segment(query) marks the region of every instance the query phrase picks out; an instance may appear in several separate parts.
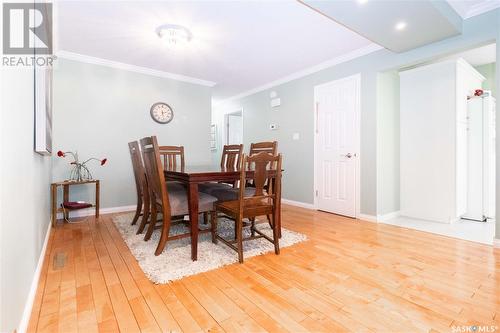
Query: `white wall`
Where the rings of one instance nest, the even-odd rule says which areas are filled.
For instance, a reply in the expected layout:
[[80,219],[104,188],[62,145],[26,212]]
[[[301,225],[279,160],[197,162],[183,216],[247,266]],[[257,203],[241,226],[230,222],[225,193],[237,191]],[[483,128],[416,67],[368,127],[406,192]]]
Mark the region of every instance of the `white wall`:
[[11,332],[18,327],[23,313],[48,227],[50,218],[49,205],[49,194],[51,175],[51,159],[37,154],[33,149],[34,116],[33,89],[33,69],[3,68],[1,78],[2,83],[1,96],[1,170],[0,215],[1,219],[0,228],[1,279],[0,294],[1,309],[0,314],[0,332]]
[[383,215],[399,211],[400,207],[400,172],[399,168],[400,154],[400,118],[399,120],[400,112],[399,106],[400,102],[399,75],[396,70],[377,74],[377,215]]
[[[81,159],[92,156],[108,158],[108,162],[103,168],[97,163],[89,164],[94,177],[101,179],[101,207],[118,207],[136,204],[136,192],[127,142],[151,135],[157,135],[159,143],[165,145],[185,145],[186,164],[210,164],[209,138],[211,103],[211,88],[203,86],[97,65],[62,59],[57,60],[54,81],[54,150],[72,151],[77,150]],[[150,115],[150,107],[154,102],[165,102],[173,108],[174,118],[169,124],[159,124],[153,121]],[[64,159],[54,156],[54,180],[66,179],[69,174],[71,158]],[[74,196],[70,199],[94,200],[93,189],[89,186],[74,190]]]

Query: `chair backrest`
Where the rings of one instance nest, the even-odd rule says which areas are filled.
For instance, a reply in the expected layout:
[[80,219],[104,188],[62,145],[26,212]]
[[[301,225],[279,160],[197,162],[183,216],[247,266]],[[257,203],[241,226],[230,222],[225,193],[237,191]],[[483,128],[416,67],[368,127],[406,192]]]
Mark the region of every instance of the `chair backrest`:
[[159,151],[163,165],[164,170],[168,170],[171,171],[176,170],[180,166],[181,169],[184,169],[184,146],[159,146]]
[[160,158],[160,154],[156,136],[149,137],[146,137],[140,140],[140,142],[148,186],[151,198],[152,204],[160,200],[164,209],[167,209],[168,217],[163,217],[164,219],[170,217],[170,206],[165,178],[164,171]]
[[241,157],[243,150],[243,143],[238,145],[224,145],[223,151],[221,159],[221,168],[231,170],[238,170],[240,166],[241,162]]
[[277,141],[274,141],[270,142],[265,142],[251,143],[249,154],[249,156],[252,156],[257,154],[261,152],[266,152],[271,154],[274,156],[278,155],[277,154]]
[[[280,153],[276,156],[266,152],[261,152],[252,156],[243,155],[242,160],[240,176],[240,184],[241,184],[239,193],[240,211],[242,211],[244,201],[260,200],[267,197],[276,200],[280,200],[277,196],[281,191],[281,175],[282,157]],[[246,178],[246,173],[250,170],[254,172],[253,183],[253,187],[255,187],[255,192],[253,196],[245,196]],[[275,179],[272,188],[268,188],[267,191],[264,191],[266,183],[270,179]]]
[[146,185],[145,171],[138,142],[134,141],[128,143],[129,150],[132,162],[133,169],[136,186],[138,196],[142,196],[145,190],[147,191]]

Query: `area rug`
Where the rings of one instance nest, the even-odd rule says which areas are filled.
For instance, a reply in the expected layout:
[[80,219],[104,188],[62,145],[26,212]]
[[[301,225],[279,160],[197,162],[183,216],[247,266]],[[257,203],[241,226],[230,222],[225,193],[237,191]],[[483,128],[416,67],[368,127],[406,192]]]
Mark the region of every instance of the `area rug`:
[[[212,244],[210,233],[200,234],[198,245],[198,261],[191,261],[191,249],[190,238],[181,239],[168,242],[165,249],[161,255],[155,257],[154,253],[160,237],[160,229],[155,230],[149,242],[144,241],[144,234],[136,235],[137,225],[130,225],[134,215],[129,213],[113,217],[113,221],[134,256],[147,277],[154,283],[161,284],[188,276],[215,269],[238,261],[236,252],[232,250],[220,241],[216,244]],[[274,253],[274,245],[263,238],[255,240],[244,242],[244,259],[270,252]],[[280,249],[307,240],[306,236],[302,234],[282,228],[282,237],[280,241]],[[221,217],[218,222],[218,234],[227,239],[234,239],[234,222]],[[187,232],[187,226],[180,224],[171,227],[170,235],[174,235]],[[256,226],[260,231],[272,237],[272,231],[267,223],[261,223]],[[244,228],[244,237],[249,236],[249,228]],[[205,228],[200,222],[200,228]]]

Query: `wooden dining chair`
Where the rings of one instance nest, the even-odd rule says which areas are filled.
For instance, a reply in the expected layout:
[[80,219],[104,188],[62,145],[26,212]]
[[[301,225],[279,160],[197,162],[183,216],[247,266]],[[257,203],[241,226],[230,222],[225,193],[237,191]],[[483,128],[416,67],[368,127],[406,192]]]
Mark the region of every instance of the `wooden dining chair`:
[[[221,169],[230,170],[239,170],[241,162],[241,156],[243,151],[243,147],[242,143],[237,145],[224,145],[220,165]],[[199,185],[199,189],[201,192],[213,195],[212,193],[215,191],[227,189],[234,188],[239,181],[233,181],[228,183],[226,182],[221,182],[203,183]]]
[[[173,191],[169,191],[167,182],[165,180],[164,170],[161,161],[161,157],[156,136],[142,138],[140,142],[149,190],[149,195],[151,202],[151,220],[146,235],[145,240],[149,240],[153,232],[157,222],[158,213],[162,213],[163,221],[160,240],[155,251],[155,255],[160,255],[163,251],[168,241],[192,236],[190,232],[173,236],[169,235],[173,216],[183,216],[189,214],[187,191],[177,190]],[[215,220],[214,205],[216,198],[200,192],[199,197],[198,208],[200,213],[206,212],[210,212],[212,216],[211,221]],[[215,225],[214,223],[209,231],[212,232],[212,239],[215,239]]]
[[267,142],[263,142],[251,143],[249,152],[249,156],[252,156],[257,154],[261,152],[266,152],[271,154],[274,156],[278,155],[277,154],[277,141],[271,141]]
[[[185,166],[184,153],[184,146],[159,146],[159,150],[163,167],[165,171],[183,170]],[[186,188],[186,187],[183,183],[176,181],[167,181],[170,190],[182,190]]]
[[[220,240],[238,253],[239,262],[243,264],[243,241],[263,238],[274,244],[275,253],[279,255],[279,237],[278,224],[273,222],[277,219],[281,188],[281,166],[282,160],[281,155],[274,156],[266,152],[261,152],[251,156],[243,155],[240,173],[239,192],[237,200],[218,202],[215,206],[216,211],[224,214],[234,221],[236,226],[236,236],[234,240],[228,240],[215,233],[216,240]],[[272,233],[272,238],[265,234],[255,227],[255,216],[270,215],[272,219],[273,223],[271,223]],[[247,170],[252,170],[254,174],[255,193],[251,196],[246,196],[245,192],[246,184],[246,176]],[[250,226],[250,237],[243,238],[243,218],[247,218],[252,222]],[[264,186],[268,178],[274,178],[276,179],[271,190],[265,191]],[[212,215],[212,227],[217,231],[215,215]]]
[[175,170],[179,167],[183,170],[185,165],[184,154],[184,146],[159,146],[159,151],[161,158],[163,164],[164,170],[168,170],[170,171]]
[[129,150],[132,162],[133,169],[137,195],[137,202],[136,211],[133,219],[131,224],[135,225],[141,215],[143,217],[137,232],[138,234],[142,232],[147,221],[149,216],[149,196],[145,172],[140,151],[139,144],[136,140],[128,143]]

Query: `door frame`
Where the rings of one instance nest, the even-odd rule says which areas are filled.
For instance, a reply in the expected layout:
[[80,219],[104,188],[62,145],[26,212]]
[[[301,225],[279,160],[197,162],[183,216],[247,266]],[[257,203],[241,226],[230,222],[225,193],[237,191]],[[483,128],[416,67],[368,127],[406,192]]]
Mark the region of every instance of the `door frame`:
[[355,192],[356,190],[355,199],[355,218],[360,218],[361,188],[360,180],[361,150],[360,139],[361,117],[361,73],[357,73],[357,74],[341,78],[314,86],[313,111],[313,125],[314,147],[313,153],[314,157],[314,171],[313,206],[315,210],[318,210],[318,202],[316,192],[318,188],[318,179],[317,168],[318,164],[317,160],[318,136],[316,132],[318,115],[317,102],[317,93],[318,89],[343,81],[355,79],[357,88],[356,95],[355,122],[355,132],[354,137],[356,150],[355,155],[356,159],[355,168]]
[[230,112],[224,113],[223,122],[223,126],[222,135],[223,133],[222,140],[222,146],[227,145],[228,133],[228,117],[231,115],[240,114],[241,116],[241,121],[242,125],[241,129],[242,139],[243,142],[244,134],[244,113],[242,108]]

